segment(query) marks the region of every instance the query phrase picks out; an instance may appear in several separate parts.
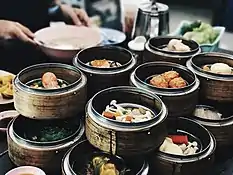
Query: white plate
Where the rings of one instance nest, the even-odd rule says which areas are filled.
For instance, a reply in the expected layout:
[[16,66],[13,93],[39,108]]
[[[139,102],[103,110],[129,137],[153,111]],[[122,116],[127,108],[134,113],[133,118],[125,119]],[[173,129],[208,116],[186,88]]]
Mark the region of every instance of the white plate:
[[[13,103],[14,100],[12,99],[4,99],[0,93],[0,106],[2,104],[6,104]],[[11,75],[13,75],[15,78],[15,75],[6,71],[0,70],[0,76]]]
[[102,45],[112,45],[119,44],[125,41],[126,37],[126,36],[123,32],[116,30],[108,28],[100,28],[100,31],[103,38]]

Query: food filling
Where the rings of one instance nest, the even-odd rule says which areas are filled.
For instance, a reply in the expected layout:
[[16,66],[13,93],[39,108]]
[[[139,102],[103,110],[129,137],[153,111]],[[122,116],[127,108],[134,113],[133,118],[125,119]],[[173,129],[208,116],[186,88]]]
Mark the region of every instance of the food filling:
[[149,120],[153,118],[153,116],[150,110],[145,108],[146,107],[124,107],[120,104],[117,104],[116,100],[112,100],[110,103],[110,105],[107,105],[105,110],[102,114],[104,117],[121,122],[132,123],[140,122]]
[[94,157],[87,165],[86,174],[89,175],[118,175],[120,174],[115,165],[112,163],[111,162],[109,158],[104,156],[96,156],[98,157]]
[[166,137],[163,143],[160,147],[159,150],[162,152],[171,154],[176,155],[180,155],[184,156],[191,155],[195,154],[199,149],[198,147],[198,143],[196,141],[190,142],[189,143],[188,136],[186,135],[173,135]]
[[173,51],[182,52],[191,51],[190,47],[182,43],[182,40],[173,39],[171,40],[170,40],[167,46],[168,47],[166,47],[162,50],[169,51]]
[[117,62],[109,60],[103,59],[99,60],[94,60],[89,63],[91,66],[99,68],[106,68],[117,67],[121,66],[121,64]]
[[186,86],[187,86],[187,84],[185,80],[181,77],[180,76],[178,72],[174,71],[169,71],[167,72],[166,72],[162,74],[154,76],[150,81],[150,84],[156,87],[161,88],[182,88]]
[[232,74],[232,68],[228,65],[224,63],[214,63],[216,64],[209,65],[205,65],[202,67],[204,71],[207,71],[218,74]]
[[203,108],[196,108],[194,112],[194,116],[205,119],[214,120],[220,120],[222,116],[223,115],[213,110],[207,108],[201,107]]
[[53,39],[49,41],[45,41],[45,45],[48,46],[53,47],[55,49],[59,49],[63,50],[63,49],[65,50],[82,49],[89,45],[91,43],[85,43],[85,40],[82,40],[82,42],[80,42],[80,38],[68,37],[64,37],[66,38],[59,38]]
[[58,80],[55,74],[51,72],[47,72],[45,73],[44,73],[41,79],[33,81],[33,82],[30,86],[30,87],[40,89],[56,89],[60,88],[65,87],[69,84],[64,81],[59,79]]
[[72,135],[73,131],[71,128],[65,128],[57,126],[56,127],[50,126],[45,126],[40,129],[37,134],[29,133],[31,134],[24,133],[24,137],[32,141],[41,142],[49,142],[56,141],[64,139],[69,136]]
[[8,75],[4,76],[1,76],[0,79],[0,92],[3,98],[8,99],[12,99],[13,97],[13,84],[12,84],[14,76],[12,75]]

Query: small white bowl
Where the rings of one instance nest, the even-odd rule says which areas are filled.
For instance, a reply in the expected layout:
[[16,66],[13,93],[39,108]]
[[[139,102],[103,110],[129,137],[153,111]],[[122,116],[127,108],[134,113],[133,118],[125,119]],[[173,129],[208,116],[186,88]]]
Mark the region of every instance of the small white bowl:
[[22,166],[11,170],[4,175],[20,175],[26,174],[30,175],[28,174],[37,175],[46,175],[45,172],[40,169],[36,167],[30,166]]

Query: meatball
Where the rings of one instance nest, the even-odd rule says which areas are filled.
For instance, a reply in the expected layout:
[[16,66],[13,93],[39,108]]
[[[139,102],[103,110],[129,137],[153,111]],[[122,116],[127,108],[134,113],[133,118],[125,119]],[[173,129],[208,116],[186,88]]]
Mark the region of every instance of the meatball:
[[183,78],[179,77],[177,78],[172,79],[169,83],[169,87],[172,88],[181,88],[186,86],[186,82]]
[[169,71],[162,74],[162,75],[167,82],[169,83],[172,79],[177,78],[179,77],[179,73],[175,71]]
[[150,80],[150,84],[156,87],[163,88],[168,88],[168,83],[163,76],[159,75],[154,77]]

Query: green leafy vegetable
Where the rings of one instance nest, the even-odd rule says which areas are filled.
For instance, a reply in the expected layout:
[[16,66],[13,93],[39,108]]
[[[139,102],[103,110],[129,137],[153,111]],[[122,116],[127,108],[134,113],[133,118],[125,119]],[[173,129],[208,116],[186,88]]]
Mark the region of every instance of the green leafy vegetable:
[[46,126],[42,128],[38,134],[39,135],[29,136],[31,140],[36,141],[42,142],[46,142],[57,141],[65,138],[69,136],[73,133],[72,129],[68,128],[56,127],[48,126]]
[[209,24],[198,21],[195,22],[189,25],[185,25],[182,29],[183,37],[188,40],[193,40],[197,42],[199,44],[209,44],[213,43],[216,39],[218,37],[219,33],[213,29],[213,27]]

